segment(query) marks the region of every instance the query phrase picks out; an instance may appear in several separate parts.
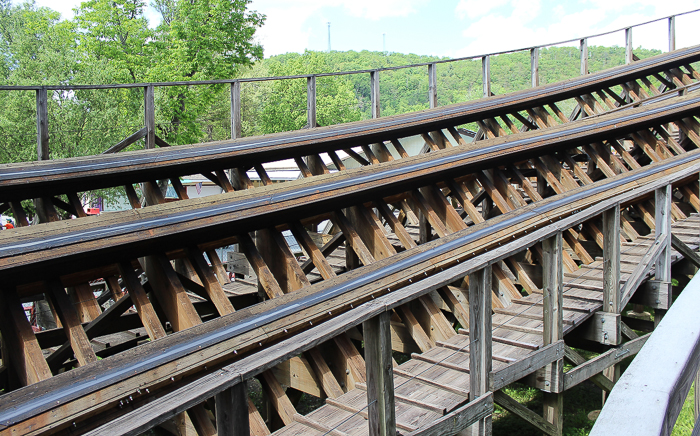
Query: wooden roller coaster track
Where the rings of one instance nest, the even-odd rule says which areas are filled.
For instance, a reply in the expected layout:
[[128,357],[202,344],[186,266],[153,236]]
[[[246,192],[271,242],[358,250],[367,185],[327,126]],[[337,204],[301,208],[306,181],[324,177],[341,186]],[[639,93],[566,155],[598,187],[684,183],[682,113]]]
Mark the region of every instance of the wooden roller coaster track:
[[[589,378],[609,392],[613,382],[599,373],[639,350],[647,337],[637,337],[623,311],[629,302],[653,307],[659,320],[671,302],[671,265],[691,256],[699,238],[700,94],[696,93],[700,47],[691,47],[558,84],[412,114],[255,138],[61,160],[0,166],[0,208],[13,210],[21,227],[0,233],[0,293],[4,395],[0,396],[0,434],[137,434],[156,425],[198,434],[373,434],[397,429],[404,434],[454,434],[472,425],[487,429],[494,401],[549,434],[561,433],[561,393]],[[123,185],[134,209],[87,218],[77,193]],[[215,249],[237,243],[256,274],[243,299],[226,290],[232,286]],[[545,418],[538,417],[500,391],[519,379],[547,392]],[[59,328],[33,333],[22,308],[22,301],[47,299]],[[178,177],[200,172],[223,189],[222,195],[189,200]],[[263,164],[293,158],[304,177],[300,180],[273,185]],[[246,383],[258,378],[281,425],[265,421],[246,394]],[[286,388],[326,398],[326,405],[305,416],[298,414]],[[35,198],[42,224],[28,227],[19,202]],[[414,134],[423,137],[426,153],[408,157],[401,140]],[[325,221],[332,223],[332,239],[318,246],[309,227]],[[166,204],[158,180],[169,180],[180,200]],[[282,233],[289,232],[309,258],[300,263]],[[589,362],[568,346],[573,344],[602,352]],[[457,128],[468,121],[480,126],[472,143]],[[122,333],[115,347],[96,347],[96,339]],[[106,291],[96,299],[88,282],[102,277]],[[392,360],[391,349],[412,357],[400,366]],[[572,98],[576,104],[567,117],[558,106]],[[347,170],[340,151],[362,166]],[[264,186],[254,187],[247,174],[253,168]],[[564,373],[564,357],[576,367]],[[143,328],[126,340],[123,333]],[[113,300],[105,310],[99,302]]]

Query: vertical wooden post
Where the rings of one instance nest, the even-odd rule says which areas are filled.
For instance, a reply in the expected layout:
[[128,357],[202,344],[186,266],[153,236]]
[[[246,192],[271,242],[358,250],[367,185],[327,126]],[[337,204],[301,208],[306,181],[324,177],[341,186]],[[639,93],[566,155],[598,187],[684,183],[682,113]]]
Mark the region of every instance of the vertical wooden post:
[[147,131],[145,139],[145,149],[151,149],[155,148],[155,113],[154,90],[154,85],[147,85],[144,89],[145,124]]
[[[656,242],[665,245],[660,254],[655,266],[655,276],[656,280],[670,284],[671,280],[671,240],[670,236],[671,228],[671,218],[672,186],[668,185],[664,187],[657,189],[655,193],[655,234]],[[655,327],[659,323],[665,314],[666,310],[655,309]]]
[[632,28],[630,27],[625,29],[625,64],[629,64],[633,61],[632,42]]
[[248,412],[248,399],[246,389],[246,382],[244,381],[235,385],[216,395],[215,399],[216,409],[216,427],[218,436],[246,436],[250,435],[250,428]]
[[531,84],[533,88],[539,86],[539,47],[535,47],[530,50],[531,60]]
[[231,96],[231,139],[237,139],[242,137],[241,111],[241,107],[240,92],[241,85],[239,81],[231,82],[231,90],[230,88]]
[[483,93],[483,97],[489,97],[491,94],[490,66],[490,56],[483,56],[482,59],[482,77]]
[[312,128],[316,127],[317,123],[316,104],[316,76],[307,77],[307,124],[308,128]]
[[37,148],[38,160],[49,160],[49,141],[48,118],[48,99],[47,90],[43,87],[36,91],[37,132]]
[[[37,133],[37,156],[39,161],[50,159],[49,148],[48,111],[48,97],[46,88],[42,87],[36,91],[36,111]],[[35,198],[34,202],[37,213],[38,222],[44,222],[53,221],[58,219],[53,206],[48,199],[42,198]]]
[[[563,250],[562,233],[560,232],[542,242],[543,258],[543,342],[545,346],[563,339],[563,267],[562,254]],[[561,391],[563,379],[563,360],[559,359],[546,367],[545,372],[545,386],[543,410],[543,417],[557,428],[557,434],[561,434],[563,426],[563,395]]]
[[[492,270],[490,266],[469,275],[469,295],[470,317],[469,323],[470,357],[470,402],[489,391],[489,378],[492,367],[492,278]],[[491,415],[476,422],[472,428],[472,434],[480,436],[491,434]]]
[[[614,314],[619,314],[622,308],[620,306],[620,236],[620,205],[616,204],[613,208],[606,210],[603,215],[603,312]],[[603,370],[603,375],[615,382],[619,379],[620,373],[620,368],[616,364]],[[605,338],[607,343],[619,343],[619,339],[617,338]],[[618,325],[609,331],[621,332],[621,327]],[[604,390],[602,394],[603,403],[605,402],[607,394]],[[614,319],[612,317],[600,319],[605,320],[609,323]],[[619,317],[614,318],[619,322]]]
[[588,68],[588,43],[587,38],[580,39],[580,75],[587,75],[589,71]]
[[608,210],[603,213],[603,310],[604,312],[615,313],[620,313],[620,237],[620,205],[616,203],[616,206]]
[[370,74],[370,84],[371,98],[372,118],[380,118],[380,100],[379,77],[379,71],[371,71]]
[[436,64],[434,63],[428,65],[429,90],[428,92],[429,106],[431,108],[437,107],[437,85]]
[[676,48],[676,43],[675,20],[675,16],[670,16],[672,17],[669,17],[668,25],[669,45],[669,51],[674,51]]
[[365,352],[365,361],[367,377],[367,392],[369,431],[369,436],[396,436],[396,423],[393,378],[393,368],[390,325],[391,312],[382,312],[381,314],[364,322],[363,327],[363,332]]

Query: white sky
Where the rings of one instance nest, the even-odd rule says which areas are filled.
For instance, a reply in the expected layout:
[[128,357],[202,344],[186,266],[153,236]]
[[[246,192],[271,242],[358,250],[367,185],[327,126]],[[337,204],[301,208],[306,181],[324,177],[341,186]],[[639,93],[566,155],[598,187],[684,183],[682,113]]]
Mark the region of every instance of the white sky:
[[[328,44],[328,31],[327,22],[331,22],[331,47],[335,50],[383,50],[384,33],[387,51],[457,57],[483,54],[496,51],[522,48],[595,34],[695,9],[700,9],[700,0],[579,0],[575,1],[547,0],[386,0],[253,0],[249,8],[267,15],[266,25],[256,34],[265,49],[265,57],[286,52],[302,52],[306,49],[325,50]],[[667,21],[638,28],[633,33],[633,46],[666,50],[668,46]],[[696,28],[700,16],[699,12],[676,18],[677,47],[700,43]],[[80,4],[80,0],[36,0],[36,4],[57,10],[65,17],[72,17],[72,8]],[[591,39],[589,45],[624,45],[624,31],[610,36]],[[147,14],[153,25],[158,19],[156,12],[151,10]]]

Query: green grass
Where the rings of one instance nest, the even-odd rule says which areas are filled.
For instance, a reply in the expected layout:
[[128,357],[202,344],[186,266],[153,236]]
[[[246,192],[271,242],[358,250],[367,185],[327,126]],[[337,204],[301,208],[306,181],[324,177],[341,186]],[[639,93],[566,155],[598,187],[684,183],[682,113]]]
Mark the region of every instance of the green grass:
[[[600,409],[602,401],[601,390],[588,383],[583,383],[564,393],[564,422],[563,435],[568,436],[577,436],[588,435],[594,423],[588,419],[588,415],[591,411]],[[541,436],[542,433],[518,417],[511,414],[498,406],[496,406],[493,418],[493,435]],[[524,385],[515,384],[510,387],[503,389],[505,393],[538,414],[542,415],[543,405],[543,395],[541,391]]]
[[690,436],[692,432],[694,425],[694,391],[695,387],[693,384],[683,406],[672,433],[672,436]]

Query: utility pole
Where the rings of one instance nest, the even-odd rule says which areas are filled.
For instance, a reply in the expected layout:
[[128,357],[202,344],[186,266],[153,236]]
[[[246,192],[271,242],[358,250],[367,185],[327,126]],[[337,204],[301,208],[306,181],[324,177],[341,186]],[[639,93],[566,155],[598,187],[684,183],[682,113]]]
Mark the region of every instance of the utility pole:
[[386,33],[383,33],[383,52],[386,56],[387,53],[386,48]]
[[328,30],[328,45],[327,52],[330,53],[331,49],[331,35],[330,31],[331,23],[329,22],[327,22]]

